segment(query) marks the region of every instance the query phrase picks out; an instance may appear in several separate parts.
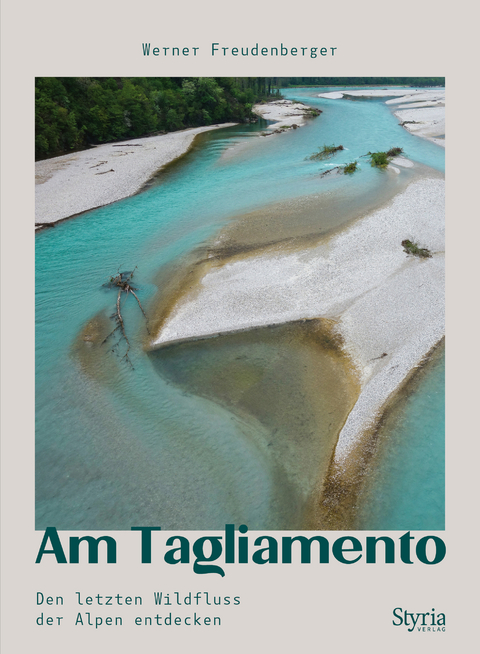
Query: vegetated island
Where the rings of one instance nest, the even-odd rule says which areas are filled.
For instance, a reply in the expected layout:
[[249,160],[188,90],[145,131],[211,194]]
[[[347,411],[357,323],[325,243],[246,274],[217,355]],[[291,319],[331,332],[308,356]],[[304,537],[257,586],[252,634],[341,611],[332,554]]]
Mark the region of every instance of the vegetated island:
[[313,118],[321,114],[320,110],[308,106],[300,102],[293,102],[285,99],[281,100],[255,104],[253,108],[254,113],[272,122],[267,128],[267,132],[265,135],[282,132],[292,128],[294,129],[304,125],[308,119]]

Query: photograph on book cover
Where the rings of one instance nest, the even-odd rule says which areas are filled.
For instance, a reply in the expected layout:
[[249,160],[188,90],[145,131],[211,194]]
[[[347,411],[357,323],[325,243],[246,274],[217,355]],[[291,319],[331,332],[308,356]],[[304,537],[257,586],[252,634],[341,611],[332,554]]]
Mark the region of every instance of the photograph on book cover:
[[256,530],[442,530],[444,526],[444,246],[445,78],[205,78],[41,78],[35,79],[36,209],[36,529],[125,530],[135,524],[159,525],[168,530],[218,530],[228,523]]
[[[467,278],[474,273],[473,168],[468,162],[474,101],[461,103],[466,80],[447,34],[449,12],[435,24],[437,39],[425,39],[428,9],[398,11],[393,25],[377,2],[353,8],[345,24],[346,5],[272,11],[246,2],[228,20],[217,1],[172,8],[150,6],[140,21],[89,1],[69,26],[53,0],[32,9],[28,26],[19,20],[21,8],[2,2],[2,652],[122,652],[166,648],[177,651],[289,651],[298,645],[347,651],[365,641],[372,651],[448,652],[467,649],[474,630],[475,603],[467,580],[475,573],[466,541],[475,537],[472,442],[475,377],[469,343],[474,343]],[[21,23],[26,53],[14,63],[4,56],[18,43]],[[445,294],[449,329],[445,351]],[[451,268],[445,285],[445,254]]]

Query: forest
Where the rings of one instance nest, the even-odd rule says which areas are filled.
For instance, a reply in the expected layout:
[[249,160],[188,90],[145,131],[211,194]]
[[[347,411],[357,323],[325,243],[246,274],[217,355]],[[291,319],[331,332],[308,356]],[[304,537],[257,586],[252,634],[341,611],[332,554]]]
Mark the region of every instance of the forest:
[[62,154],[102,143],[178,130],[186,128],[228,122],[242,122],[253,120],[252,107],[255,102],[280,94],[273,87],[272,78],[212,78],[208,77],[170,78],[166,77],[134,78],[110,78],[72,77],[60,78],[38,77],[35,82],[35,160]]
[[365,78],[325,77],[321,78],[303,77],[220,77],[216,78],[206,77],[150,77],[146,78],[38,77],[35,82],[35,160],[59,155],[103,143],[173,131],[187,128],[226,122],[247,122],[253,120],[252,107],[255,102],[280,97],[280,88],[297,86],[360,85],[384,85],[436,86],[445,84],[444,78]]

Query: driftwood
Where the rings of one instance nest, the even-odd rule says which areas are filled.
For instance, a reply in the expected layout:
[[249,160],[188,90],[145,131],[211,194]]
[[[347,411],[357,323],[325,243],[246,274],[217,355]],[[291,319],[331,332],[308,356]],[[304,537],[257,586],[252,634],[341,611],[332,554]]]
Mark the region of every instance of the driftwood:
[[330,146],[324,145],[322,149],[308,157],[307,160],[314,160],[318,161],[322,160],[329,159],[334,156],[336,152],[344,150],[344,146],[342,145],[337,146],[333,145]]
[[116,324],[115,328],[107,335],[102,344],[106,343],[119,329],[122,335],[112,347],[112,352],[117,353],[122,340],[126,341],[127,348],[122,357],[133,368],[130,360],[128,354],[130,350],[130,343],[126,332],[124,320],[121,311],[121,303],[122,293],[125,293],[125,302],[129,293],[134,296],[147,322],[147,333],[150,333],[148,327],[148,318],[138,297],[135,291],[138,291],[138,288],[132,286],[131,282],[136,268],[133,271],[117,272],[115,276],[111,277],[109,281],[103,285],[103,287],[112,288],[118,288],[116,304],[116,311],[112,314],[111,318],[115,320]]
[[342,168],[342,166],[336,166],[326,170],[320,174],[320,178],[321,177],[325,176],[336,170],[338,170]]
[[370,361],[372,361],[382,359],[389,355],[385,352],[380,355],[380,356],[370,359]]

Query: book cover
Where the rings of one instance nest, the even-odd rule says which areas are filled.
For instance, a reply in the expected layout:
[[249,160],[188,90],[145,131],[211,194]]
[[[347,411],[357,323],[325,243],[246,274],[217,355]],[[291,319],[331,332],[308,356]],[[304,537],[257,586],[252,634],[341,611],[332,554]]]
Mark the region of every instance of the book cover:
[[[448,35],[448,16],[432,24],[431,9],[414,7],[386,15],[383,5],[265,8],[248,3],[230,10],[216,2],[172,8],[139,5],[128,10],[89,3],[67,18],[56,3],[30,7],[28,26],[14,3],[2,2],[2,634],[4,652],[119,651],[166,646],[177,651],[288,651],[299,644],[345,651],[363,641],[373,651],[450,652],[454,646],[469,647],[473,639],[475,552],[474,474],[475,430],[472,415],[475,361],[468,345],[475,234],[472,171],[466,149],[473,123],[468,72]],[[450,261],[445,312],[445,252]],[[445,197],[445,154],[449,194]],[[450,328],[445,347],[445,314]]]

